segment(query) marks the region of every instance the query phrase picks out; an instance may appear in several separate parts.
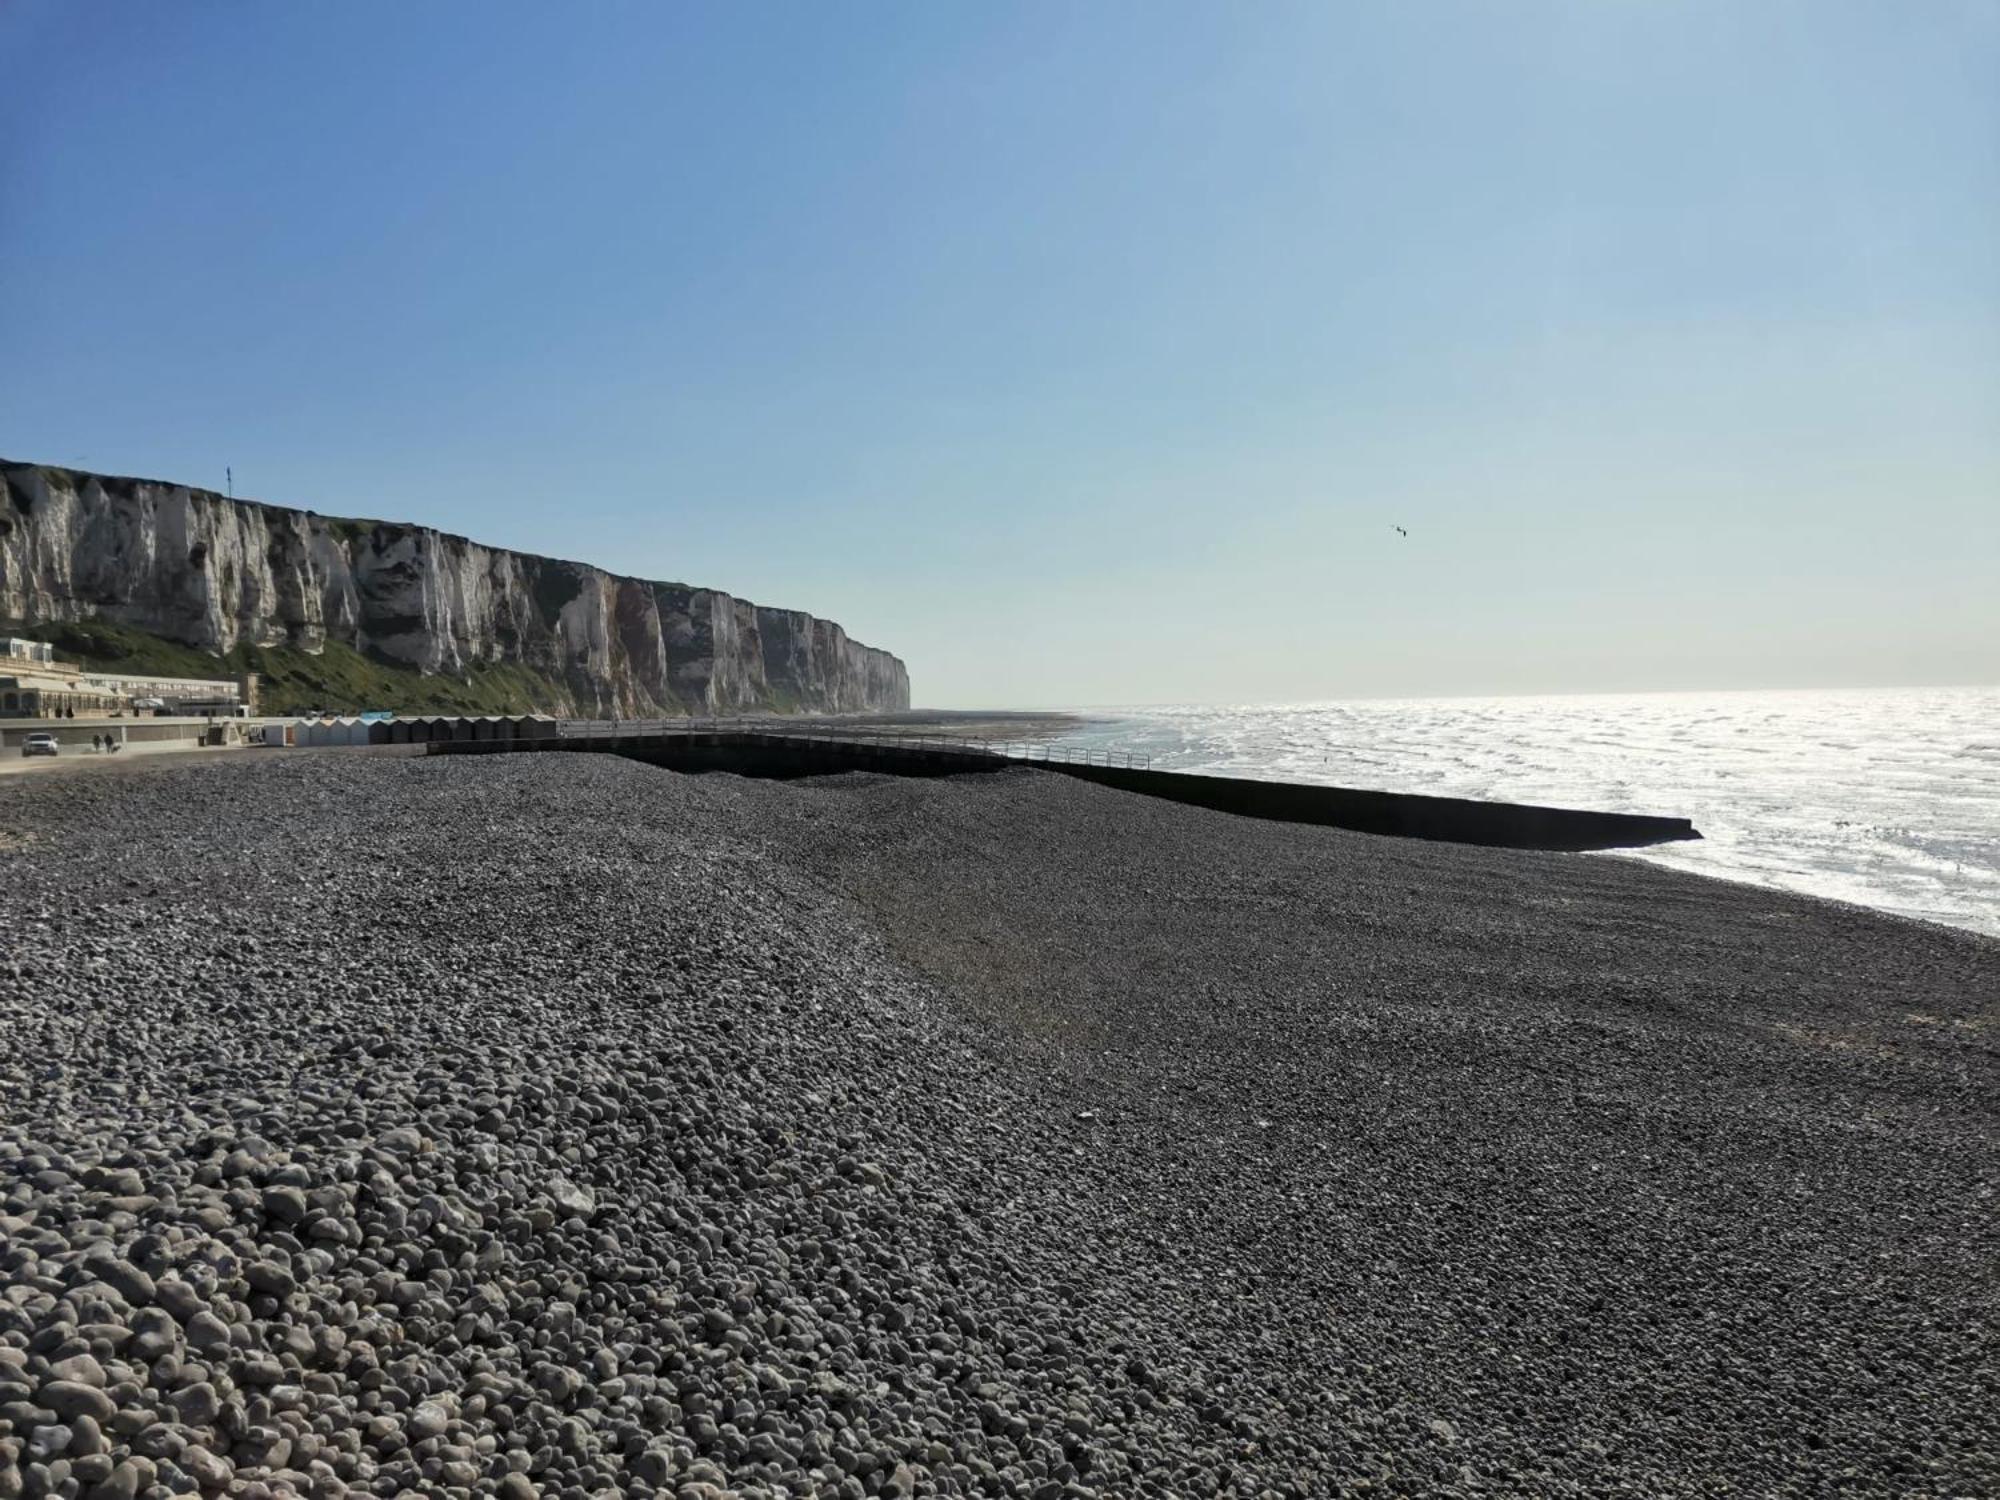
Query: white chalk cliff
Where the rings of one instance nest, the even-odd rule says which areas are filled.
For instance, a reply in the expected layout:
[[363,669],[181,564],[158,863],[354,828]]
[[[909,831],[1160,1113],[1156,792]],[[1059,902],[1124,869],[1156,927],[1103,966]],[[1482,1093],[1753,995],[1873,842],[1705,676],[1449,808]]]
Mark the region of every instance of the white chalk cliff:
[[113,477],[0,460],[0,618],[28,624],[100,617],[219,654],[243,643],[321,651],[330,640],[426,673],[460,676],[483,664],[531,668],[553,686],[545,711],[620,716],[768,708],[826,712],[900,709],[910,703],[907,670],[895,655],[851,641],[839,625],[802,612],[758,606],[720,591],[619,576],[594,567],[500,549],[417,525],[332,518],[161,482]]

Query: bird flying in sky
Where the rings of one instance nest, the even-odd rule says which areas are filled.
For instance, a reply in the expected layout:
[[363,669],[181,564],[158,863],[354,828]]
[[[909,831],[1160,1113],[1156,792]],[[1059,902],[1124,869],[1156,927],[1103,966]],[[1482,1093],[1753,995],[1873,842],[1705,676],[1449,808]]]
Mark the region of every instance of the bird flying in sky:
[[1409,534],[1405,528],[1399,525],[1393,527],[1400,536],[1407,538]]

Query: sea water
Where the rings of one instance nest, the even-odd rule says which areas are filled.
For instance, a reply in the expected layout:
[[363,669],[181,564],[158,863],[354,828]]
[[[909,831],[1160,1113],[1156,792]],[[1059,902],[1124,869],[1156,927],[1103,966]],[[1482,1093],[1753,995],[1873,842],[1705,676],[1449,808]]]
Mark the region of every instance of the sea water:
[[1704,839],[1635,851],[1635,856],[1675,868],[1848,902],[2000,936],[2000,687],[1372,700],[1257,706],[1175,706],[1095,710],[1063,743],[1128,751],[1164,768],[1416,793],[1689,817]]

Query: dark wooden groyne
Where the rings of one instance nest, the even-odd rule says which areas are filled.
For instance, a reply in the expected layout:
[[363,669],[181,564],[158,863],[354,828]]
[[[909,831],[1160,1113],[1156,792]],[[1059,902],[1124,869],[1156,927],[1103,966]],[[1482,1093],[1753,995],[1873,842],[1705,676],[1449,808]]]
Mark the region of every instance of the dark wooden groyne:
[[907,776],[938,776],[991,772],[1025,765],[1132,792],[1233,814],[1393,836],[1516,849],[1582,851],[1640,847],[1701,837],[1689,820],[1459,799],[1160,770],[1105,752],[1036,756],[1030,747],[916,736],[879,736],[762,726],[725,729],[648,728],[635,733],[595,725],[588,729],[535,738],[433,739],[429,754],[610,753],[681,772],[727,772],[758,778],[784,779],[865,771]]

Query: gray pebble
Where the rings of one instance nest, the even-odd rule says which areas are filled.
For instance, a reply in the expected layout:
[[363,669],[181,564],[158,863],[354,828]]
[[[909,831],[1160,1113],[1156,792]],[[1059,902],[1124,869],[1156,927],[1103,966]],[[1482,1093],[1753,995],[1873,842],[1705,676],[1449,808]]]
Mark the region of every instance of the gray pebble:
[[368,1495],[993,1497],[997,1500],[1299,1500],[1326,1495],[1704,1496],[1723,1474],[1744,1495],[2000,1493],[1978,1288],[1998,1246],[1979,1184],[1995,1178],[1994,952],[1970,939],[1612,861],[1457,849],[1221,817],[1030,772],[934,781],[688,778],[600,755],[410,759],[273,754],[123,775],[35,777],[7,794],[0,1035],[35,1038],[0,1061],[0,1500]]
[[38,1392],[37,1402],[63,1420],[87,1414],[102,1424],[110,1421],[116,1409],[111,1398],[99,1384],[88,1384],[72,1380],[57,1379],[44,1384]]

